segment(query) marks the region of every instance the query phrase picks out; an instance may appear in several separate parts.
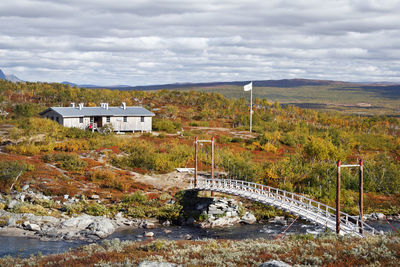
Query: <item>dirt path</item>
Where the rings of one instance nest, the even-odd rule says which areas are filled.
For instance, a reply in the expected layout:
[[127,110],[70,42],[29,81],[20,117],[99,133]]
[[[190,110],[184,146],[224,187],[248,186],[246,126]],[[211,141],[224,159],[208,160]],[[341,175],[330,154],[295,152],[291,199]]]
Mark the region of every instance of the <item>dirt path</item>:
[[198,130],[207,131],[207,133],[212,134],[212,133],[223,132],[228,133],[236,137],[238,137],[244,139],[251,139],[256,137],[260,134],[254,132],[250,133],[249,131],[237,131],[230,128],[216,127],[201,127],[187,126],[186,129],[193,130]]

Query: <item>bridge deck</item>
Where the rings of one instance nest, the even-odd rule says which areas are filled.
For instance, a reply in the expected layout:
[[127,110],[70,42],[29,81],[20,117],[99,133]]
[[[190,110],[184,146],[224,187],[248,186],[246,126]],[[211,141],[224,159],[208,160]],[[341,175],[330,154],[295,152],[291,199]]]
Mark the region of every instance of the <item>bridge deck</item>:
[[[308,220],[330,229],[336,232],[336,210],[333,208],[324,204],[298,194],[259,184],[239,180],[198,178],[196,187],[194,184],[194,179],[191,180],[190,189],[196,190],[213,191],[230,194],[242,197],[279,208],[293,214],[298,215],[304,219]],[[362,237],[366,234],[374,234],[378,233],[375,229],[360,220],[358,216],[351,216],[345,213],[341,213],[341,226],[340,235],[350,234]],[[362,226],[363,234],[359,233]]]

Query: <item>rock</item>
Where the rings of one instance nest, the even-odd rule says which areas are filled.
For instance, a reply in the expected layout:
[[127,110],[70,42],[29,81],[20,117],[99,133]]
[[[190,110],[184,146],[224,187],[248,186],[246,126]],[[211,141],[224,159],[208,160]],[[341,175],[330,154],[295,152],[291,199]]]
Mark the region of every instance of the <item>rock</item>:
[[161,224],[164,226],[170,226],[171,224],[172,223],[168,220],[166,221],[165,221]]
[[154,223],[145,221],[142,226],[144,229],[153,229],[155,228],[155,224]]
[[67,194],[63,196],[65,200],[68,200],[69,196],[68,194]]
[[94,194],[89,197],[94,200],[99,200],[100,199],[99,195]]
[[284,262],[276,260],[271,260],[267,262],[265,262],[259,265],[259,267],[288,267],[292,266]]
[[39,225],[35,224],[28,223],[25,228],[26,230],[35,231],[41,231],[41,229]]
[[216,227],[220,227],[232,225],[239,222],[240,220],[239,218],[235,217],[227,217],[225,216],[212,221],[209,226],[212,228]]
[[87,226],[86,230],[90,230],[88,232],[89,235],[94,235],[100,238],[104,238],[108,236],[114,232],[115,228],[114,226],[109,219],[105,218],[104,218],[100,220],[97,220]]
[[144,261],[139,263],[138,267],[174,267],[178,265],[172,263],[166,262],[162,262],[148,261]]
[[255,216],[251,213],[250,212],[246,212],[241,218],[241,222],[248,224],[253,224],[257,222],[257,220]]
[[79,230],[82,230],[89,226],[93,221],[93,219],[91,216],[87,215],[84,214],[77,217],[71,218],[67,220],[64,221],[61,225],[61,227],[73,227]]
[[145,232],[144,235],[146,237],[153,237],[154,235],[154,233],[152,232]]
[[286,221],[284,216],[276,216],[274,220],[274,223],[283,225],[287,225],[287,221]]
[[12,200],[8,203],[7,207],[8,209],[12,209],[17,205],[20,203],[16,200]]
[[182,237],[186,240],[191,240],[192,238],[193,237],[189,234],[187,234]]
[[172,231],[168,229],[164,229],[163,232],[166,234],[170,234]]
[[220,215],[225,214],[225,211],[221,209],[217,209],[219,210],[209,210],[208,214],[211,215]]
[[11,227],[15,227],[16,225],[16,219],[14,217],[10,217],[7,221],[6,226]]
[[25,184],[22,188],[22,191],[26,191],[29,187],[28,183],[26,186]]
[[385,220],[386,218],[386,216],[382,213],[375,213],[375,216],[377,220]]

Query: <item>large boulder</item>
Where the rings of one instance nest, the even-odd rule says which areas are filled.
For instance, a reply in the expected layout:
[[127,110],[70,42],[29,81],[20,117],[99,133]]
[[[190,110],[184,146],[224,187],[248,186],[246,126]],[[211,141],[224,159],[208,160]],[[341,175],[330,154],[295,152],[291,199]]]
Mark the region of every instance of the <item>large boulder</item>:
[[284,262],[276,260],[271,260],[267,262],[265,262],[259,265],[259,267],[290,267],[292,266]]
[[105,218],[103,218],[95,221],[88,225],[86,229],[87,235],[94,235],[99,237],[100,238],[104,238],[108,236],[114,232],[115,228],[115,227],[109,219]]
[[139,263],[138,267],[174,267],[178,265],[172,263],[166,262],[162,262],[148,261],[144,261]]
[[85,214],[75,217],[65,220],[61,225],[60,224],[61,228],[75,228],[78,230],[82,230],[89,226],[92,222],[93,224],[93,217]]
[[245,223],[246,224],[253,224],[257,222],[257,220],[255,216],[251,213],[250,212],[246,212],[241,218],[241,222]]
[[218,227],[229,226],[239,222],[241,220],[237,217],[230,217],[226,216],[217,219],[213,221],[211,221],[210,226],[211,228]]
[[41,231],[41,230],[40,226],[36,224],[29,223],[25,225],[25,229],[28,230],[33,231],[37,231],[35,232]]

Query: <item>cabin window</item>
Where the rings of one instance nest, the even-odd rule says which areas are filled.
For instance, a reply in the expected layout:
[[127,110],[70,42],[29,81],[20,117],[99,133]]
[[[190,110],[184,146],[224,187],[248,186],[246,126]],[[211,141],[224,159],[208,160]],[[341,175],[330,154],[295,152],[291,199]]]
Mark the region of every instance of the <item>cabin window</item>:
[[141,122],[144,122],[144,116],[141,116]]
[[79,119],[79,123],[83,123],[83,117],[80,117]]
[[106,118],[106,122],[108,122],[109,124],[110,120],[110,116],[107,116]]
[[59,117],[56,117],[56,121],[59,122]]
[[123,122],[127,122],[127,116],[124,116],[123,118]]

